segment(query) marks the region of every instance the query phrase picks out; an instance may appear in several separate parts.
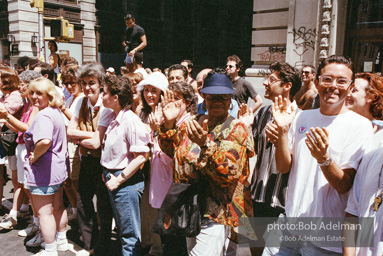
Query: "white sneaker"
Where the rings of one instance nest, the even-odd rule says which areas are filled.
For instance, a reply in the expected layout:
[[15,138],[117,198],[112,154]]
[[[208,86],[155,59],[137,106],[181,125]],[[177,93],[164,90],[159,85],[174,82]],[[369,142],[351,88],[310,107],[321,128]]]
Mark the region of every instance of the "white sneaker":
[[[67,238],[66,241],[64,243],[58,244],[56,240],[57,251],[66,251],[70,249],[70,247],[73,247],[73,245],[69,244]],[[44,249],[45,249],[45,242],[42,242],[40,246]]]
[[87,250],[83,249],[79,251],[76,253],[76,256],[89,256],[94,254],[94,250],[93,249],[91,250]]
[[31,236],[35,234],[39,229],[39,227],[33,223],[32,223],[30,224],[29,224],[27,228],[24,229],[19,231],[18,234],[18,236],[23,237]]
[[58,256],[58,255],[57,251],[53,252],[48,252],[44,250],[41,250],[41,251],[34,255],[35,256]]
[[26,246],[31,247],[39,247],[43,241],[43,238],[40,230],[38,230],[33,238],[26,242]]

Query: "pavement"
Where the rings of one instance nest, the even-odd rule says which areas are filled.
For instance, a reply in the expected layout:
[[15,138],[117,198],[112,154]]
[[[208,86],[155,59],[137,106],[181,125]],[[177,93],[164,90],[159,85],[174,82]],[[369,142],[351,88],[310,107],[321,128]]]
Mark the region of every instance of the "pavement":
[[[0,230],[0,256],[26,256],[33,255],[40,251],[41,247],[26,247],[25,244],[31,237],[19,237],[18,232],[28,226],[28,224],[32,222],[31,216],[24,218],[19,218],[17,226],[11,230]],[[67,236],[68,240],[71,245],[69,250],[65,252],[58,252],[58,256],[76,256],[77,253],[82,250],[80,237],[76,221],[69,223],[67,229]],[[3,207],[0,211],[0,219],[6,213],[8,213],[12,206],[13,188],[11,180],[9,180],[4,187],[4,194],[2,200]],[[120,243],[119,245],[117,234],[113,232],[112,238],[110,256],[120,256]],[[245,247],[238,247],[237,254],[235,255],[246,256],[251,256],[250,249]],[[144,253],[143,256],[147,256]],[[9,172],[8,170],[8,174],[11,175]]]

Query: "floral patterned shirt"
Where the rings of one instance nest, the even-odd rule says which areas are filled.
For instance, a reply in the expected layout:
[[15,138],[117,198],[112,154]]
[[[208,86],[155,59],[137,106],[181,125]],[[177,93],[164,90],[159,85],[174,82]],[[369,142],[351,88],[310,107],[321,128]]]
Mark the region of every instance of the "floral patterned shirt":
[[203,177],[208,183],[206,194],[206,200],[207,204],[204,216],[214,220],[219,223],[233,227],[238,227],[239,218],[253,215],[251,196],[249,184],[247,180],[249,173],[249,158],[254,155],[254,148],[252,135],[247,128],[245,124],[236,119],[231,122],[228,128],[221,131],[222,124],[215,127],[208,135],[209,140],[207,144],[207,149],[202,151],[199,146],[191,141],[188,137],[186,131],[186,123],[195,118],[193,117],[187,120],[178,128],[165,131],[163,125],[159,128],[159,141],[162,151],[174,160],[173,165],[174,181],[178,183],[194,183]]

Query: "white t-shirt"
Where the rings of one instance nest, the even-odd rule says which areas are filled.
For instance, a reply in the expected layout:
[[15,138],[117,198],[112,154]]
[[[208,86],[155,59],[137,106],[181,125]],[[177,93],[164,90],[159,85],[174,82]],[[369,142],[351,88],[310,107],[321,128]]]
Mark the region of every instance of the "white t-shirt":
[[[370,248],[364,247],[357,248],[357,255],[364,256],[383,255],[383,206],[381,205],[376,212],[373,209],[375,195],[383,192],[383,173],[382,173],[379,181],[379,174],[382,170],[383,164],[383,148],[378,148],[365,155],[359,167],[355,178],[353,187],[350,193],[346,210],[345,211],[353,215],[360,217],[374,217],[375,221],[374,226],[374,246]],[[362,237],[366,237],[366,235],[361,235]]]
[[[306,137],[305,132],[310,130],[311,127],[326,127],[329,133],[329,153],[334,162],[342,169],[352,168],[356,170],[364,153],[364,143],[372,137],[373,133],[371,122],[367,119],[351,111],[335,116],[330,116],[322,115],[319,109],[308,110],[298,113],[290,128],[289,135],[289,143],[292,156],[292,165],[289,178],[287,199],[285,209],[287,217],[344,217],[348,194],[340,194],[329,184],[316,160],[311,154],[305,142]],[[341,248],[322,248],[327,250],[341,252]]]
[[[98,126],[108,127],[108,126],[113,119],[114,118],[113,113],[114,113],[112,109],[105,108],[102,103],[102,101],[101,94],[95,106],[92,105],[90,100],[89,98],[87,103],[89,108],[91,108],[92,115],[96,107],[100,107],[100,117],[98,121]],[[83,101],[81,100],[80,102],[79,100],[75,106],[75,109],[73,113],[78,120],[81,107]]]
[[[64,106],[70,110],[72,114],[76,111],[76,107],[79,101],[81,101],[81,103],[84,96],[84,95],[79,96],[75,98],[74,97],[72,94],[66,101]],[[68,127],[70,119],[69,121],[65,116],[65,123]]]
[[135,70],[134,73],[141,73],[144,79],[146,79],[148,76],[148,74],[144,68],[139,68]]

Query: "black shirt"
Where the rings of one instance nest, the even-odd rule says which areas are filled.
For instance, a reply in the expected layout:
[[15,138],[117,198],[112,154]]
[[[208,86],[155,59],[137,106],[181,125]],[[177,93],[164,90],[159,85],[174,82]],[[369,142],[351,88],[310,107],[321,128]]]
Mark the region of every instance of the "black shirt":
[[132,50],[142,43],[141,38],[144,34],[145,36],[145,32],[143,28],[136,24],[135,25],[133,28],[130,28],[126,27],[125,32],[125,42],[128,48],[128,52]]

